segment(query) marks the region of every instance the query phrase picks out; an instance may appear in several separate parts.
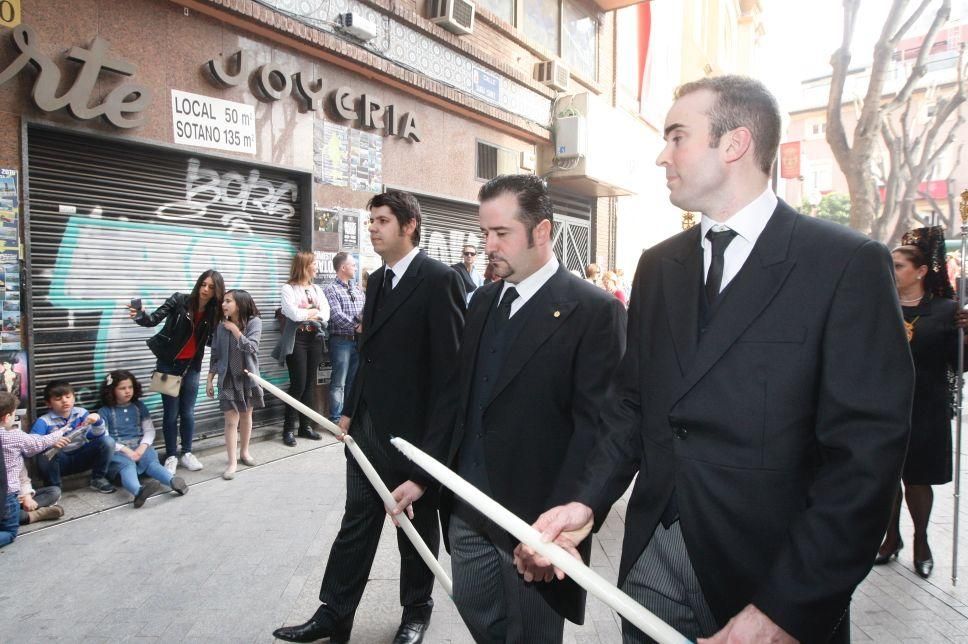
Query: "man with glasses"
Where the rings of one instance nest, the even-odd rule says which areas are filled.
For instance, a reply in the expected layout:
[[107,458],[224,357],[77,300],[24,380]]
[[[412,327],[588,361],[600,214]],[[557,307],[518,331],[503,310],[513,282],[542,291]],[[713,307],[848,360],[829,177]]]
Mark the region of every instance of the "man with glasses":
[[456,263],[450,266],[459,273],[461,277],[466,293],[466,301],[469,303],[474,291],[484,283],[483,276],[476,270],[474,266],[477,254],[475,245],[465,245],[462,251],[462,262]]
[[332,373],[329,391],[329,419],[338,424],[343,408],[344,392],[351,389],[358,364],[357,334],[361,332],[361,318],[365,297],[362,291],[354,282],[357,266],[354,258],[345,252],[338,252],[333,259],[333,265],[337,276],[336,280],[323,289],[330,307],[329,332],[329,347],[332,366]]

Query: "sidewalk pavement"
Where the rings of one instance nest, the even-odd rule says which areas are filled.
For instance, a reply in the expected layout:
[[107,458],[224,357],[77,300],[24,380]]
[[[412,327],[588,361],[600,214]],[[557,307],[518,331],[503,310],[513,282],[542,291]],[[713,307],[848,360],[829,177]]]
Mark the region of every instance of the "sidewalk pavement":
[[[62,501],[67,513],[63,520],[32,525],[0,553],[0,642],[270,642],[273,628],[306,620],[318,606],[317,594],[330,546],[338,529],[345,497],[345,462],[341,446],[329,438],[319,442],[301,440],[294,450],[274,440],[253,444],[252,454],[262,464],[251,468],[241,466],[235,481],[221,480],[226,458],[220,449],[198,454],[206,468],[199,472],[180,472],[192,486],[188,495],[160,494],[136,511],[123,489],[108,496],[84,489],[66,493]],[[951,486],[936,487],[936,504],[930,532],[937,567],[929,581],[918,578],[911,568],[910,546],[903,550],[899,561],[875,569],[855,594],[851,613],[854,642],[968,642],[968,578],[953,588],[950,578]],[[398,559],[392,525],[388,521],[354,625],[353,641],[363,643],[390,642],[399,622]],[[621,546],[626,499],[619,500],[594,542],[592,566],[609,581],[615,581]],[[566,625],[566,643],[621,642],[619,619],[599,601],[590,597],[584,626]],[[437,586],[434,595],[436,606],[426,641],[433,644],[473,642],[449,597]],[[906,516],[902,528],[907,543],[911,541],[911,522]],[[451,569],[448,556],[440,553],[445,571]],[[962,548],[968,547],[963,531]]]

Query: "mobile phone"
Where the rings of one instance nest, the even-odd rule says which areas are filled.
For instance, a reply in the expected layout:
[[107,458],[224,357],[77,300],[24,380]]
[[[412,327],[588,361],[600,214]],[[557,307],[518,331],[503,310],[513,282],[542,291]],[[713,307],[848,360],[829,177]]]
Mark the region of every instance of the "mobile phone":
[[132,298],[130,301],[130,306],[134,309],[140,311],[142,308],[142,302],[141,298]]

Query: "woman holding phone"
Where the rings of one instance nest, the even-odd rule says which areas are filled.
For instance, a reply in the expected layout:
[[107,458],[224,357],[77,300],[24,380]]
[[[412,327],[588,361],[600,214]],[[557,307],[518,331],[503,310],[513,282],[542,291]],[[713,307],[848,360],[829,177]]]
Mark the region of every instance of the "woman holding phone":
[[[282,288],[281,297],[282,332],[278,343],[271,356],[288,367],[290,381],[289,394],[309,407],[313,407],[312,394],[316,371],[322,358],[324,338],[330,314],[329,304],[321,288],[313,282],[318,270],[313,252],[301,251],[292,259],[290,279]],[[283,427],[283,443],[288,446],[295,446],[296,442],[293,430],[295,411],[286,405]],[[322,437],[310,427],[308,418],[299,413],[298,436],[319,441]]]
[[[157,359],[156,372],[182,377],[179,395],[162,395],[163,409],[163,428],[166,452],[164,465],[173,475],[179,463],[188,470],[197,471],[204,467],[191,452],[194,432],[194,409],[198,395],[200,371],[206,345],[221,317],[221,304],[225,291],[223,278],[217,271],[209,269],[199,276],[190,294],[174,293],[150,315],[140,308],[140,300],[132,300],[129,310],[130,317],[140,326],[153,327],[165,320],[164,329],[146,341],[148,346]],[[181,451],[177,450],[179,433],[181,438]]]

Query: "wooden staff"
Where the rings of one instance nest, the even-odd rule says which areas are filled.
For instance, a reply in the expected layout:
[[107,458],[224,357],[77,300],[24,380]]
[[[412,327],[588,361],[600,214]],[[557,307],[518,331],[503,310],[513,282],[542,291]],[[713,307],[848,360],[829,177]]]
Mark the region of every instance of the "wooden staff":
[[400,437],[391,439],[391,443],[416,464],[489,519],[546,558],[590,593],[597,597],[646,634],[661,644],[687,644],[689,640],[634,600],[556,544],[543,542],[539,532],[438,461]]
[[[363,452],[349,434],[345,434],[339,427],[314,410],[305,405],[277,387],[255,374],[245,371],[254,381],[287,404],[318,423],[322,427],[343,441],[371,484],[378,493],[388,510],[397,504],[388,488]],[[453,596],[453,585],[451,580],[421,537],[404,511],[395,517],[423,560],[449,595]]]
[[[954,491],[953,500],[954,504],[952,558],[952,584],[957,585],[958,540],[959,528],[960,482],[962,430],[963,392],[963,377],[965,358],[965,351],[964,347],[965,333],[963,328],[959,324],[958,333],[958,363],[956,375],[956,433],[955,456]],[[965,264],[968,257],[968,190],[961,192],[960,215],[962,223],[961,230],[961,274],[958,298],[960,310],[964,310],[966,303],[966,269]]]

